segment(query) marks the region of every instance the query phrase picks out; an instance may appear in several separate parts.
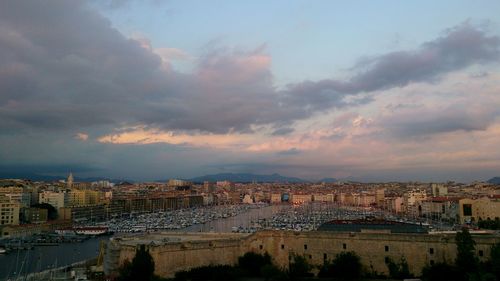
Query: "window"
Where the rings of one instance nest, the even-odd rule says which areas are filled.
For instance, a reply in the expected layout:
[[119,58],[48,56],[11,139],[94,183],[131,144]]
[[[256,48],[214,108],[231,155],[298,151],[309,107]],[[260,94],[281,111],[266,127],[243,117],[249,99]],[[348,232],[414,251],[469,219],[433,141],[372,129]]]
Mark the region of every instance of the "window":
[[259,249],[262,250],[263,249],[263,245],[259,245]]
[[284,249],[285,247],[285,245],[283,244],[281,244],[281,249]]
[[347,246],[344,242],[343,247],[343,249],[347,249]]
[[389,250],[389,246],[385,246],[385,252],[388,252]]
[[430,248],[429,251],[430,254],[434,254],[434,249],[432,248]]
[[323,255],[323,260],[326,261],[327,259],[327,255],[325,252]]
[[434,260],[430,260],[430,265],[434,265]]
[[463,204],[463,215],[466,216],[472,216],[472,205],[470,204]]
[[312,255],[309,255],[309,259],[312,259]]
[[478,254],[481,258],[484,254],[483,250],[479,250],[478,253]]
[[307,250],[308,247],[307,244],[304,244],[304,250]]
[[389,263],[390,260],[389,257],[386,256],[384,260],[386,264]]

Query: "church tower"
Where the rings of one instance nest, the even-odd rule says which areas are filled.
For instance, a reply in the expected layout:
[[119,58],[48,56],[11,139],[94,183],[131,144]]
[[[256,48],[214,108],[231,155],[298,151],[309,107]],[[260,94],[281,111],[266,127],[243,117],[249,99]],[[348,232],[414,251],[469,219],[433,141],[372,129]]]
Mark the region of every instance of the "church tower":
[[68,188],[72,188],[74,180],[72,173],[70,171],[70,173],[67,179],[67,186]]

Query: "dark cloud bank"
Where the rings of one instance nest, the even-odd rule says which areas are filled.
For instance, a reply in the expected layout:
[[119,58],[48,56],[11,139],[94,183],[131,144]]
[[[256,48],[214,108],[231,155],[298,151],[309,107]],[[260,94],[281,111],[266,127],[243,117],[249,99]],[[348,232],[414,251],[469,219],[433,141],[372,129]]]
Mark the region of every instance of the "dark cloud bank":
[[412,82],[433,81],[450,72],[475,64],[499,61],[500,39],[469,23],[465,23],[445,31],[440,37],[423,44],[416,50],[387,53],[367,60],[355,67],[351,78],[343,81],[332,79],[317,81],[306,81],[291,85],[282,91],[273,88],[272,75],[267,67],[243,64],[241,60],[262,56],[257,51],[245,53],[230,51],[210,52],[202,58],[194,74],[180,74],[161,63],[161,58],[149,50],[141,47],[139,42],[127,38],[112,27],[109,21],[80,1],[15,1],[0,2],[0,127],[3,132],[21,132],[25,130],[70,130],[105,126],[111,128],[139,124],[168,129],[198,130],[212,132],[248,131],[252,124],[269,124],[275,126],[277,135],[292,132],[287,125],[294,121],[307,118],[318,112],[370,101],[366,97],[352,98],[364,93],[404,86]]

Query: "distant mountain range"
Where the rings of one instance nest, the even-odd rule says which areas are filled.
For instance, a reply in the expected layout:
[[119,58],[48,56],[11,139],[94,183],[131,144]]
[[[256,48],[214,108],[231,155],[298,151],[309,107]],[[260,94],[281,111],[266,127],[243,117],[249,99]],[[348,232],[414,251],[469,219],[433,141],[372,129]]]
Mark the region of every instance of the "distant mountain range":
[[[277,173],[266,175],[247,173],[220,173],[216,174],[206,175],[192,178],[187,180],[196,183],[202,183],[205,181],[215,182],[225,180],[238,183],[249,183],[253,182],[264,183],[297,183],[318,182],[333,183],[338,181],[334,178],[326,178],[316,181],[312,181],[294,177],[283,176]],[[17,172],[4,172],[0,171],[0,179],[23,179],[35,181],[44,181],[49,182],[53,181],[66,180],[66,176],[55,176],[26,172],[15,173]],[[114,183],[127,182],[135,182],[128,179],[113,179],[101,177],[79,177],[75,176],[75,181],[80,182],[92,182],[104,180],[107,180]],[[162,180],[157,180],[157,182],[165,182],[169,181],[164,179]]]
[[[68,177],[60,176],[54,176],[32,173],[14,173],[10,172],[8,173],[4,173],[0,172],[0,179],[22,179],[34,181],[39,181],[52,182],[62,180],[66,180]],[[109,182],[119,183],[124,181],[133,182],[133,181],[121,179],[112,179],[101,177],[89,177],[85,178],[79,177],[75,177],[75,182],[93,182],[97,181],[106,180],[111,181]]]
[[188,180],[195,183],[202,183],[205,181],[213,182],[225,180],[238,183],[243,183],[260,182],[258,183],[266,182],[270,183],[274,182],[278,183],[304,183],[309,181],[302,179],[294,177],[290,177],[282,176],[276,173],[269,175],[260,175],[248,173],[218,173],[220,174],[206,175],[189,179]]
[[324,183],[336,183],[338,180],[335,178],[324,178],[320,180],[317,182]]
[[492,178],[487,181],[487,182],[493,184],[500,184],[500,177],[494,177]]

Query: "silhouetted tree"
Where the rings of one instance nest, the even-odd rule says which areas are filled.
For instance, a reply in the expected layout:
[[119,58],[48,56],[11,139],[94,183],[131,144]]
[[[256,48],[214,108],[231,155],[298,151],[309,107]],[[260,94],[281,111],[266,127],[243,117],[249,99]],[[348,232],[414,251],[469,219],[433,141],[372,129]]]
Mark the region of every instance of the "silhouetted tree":
[[410,273],[408,264],[405,258],[401,256],[401,259],[399,263],[394,262],[392,259],[388,258],[387,257],[386,262],[385,262],[387,266],[389,271],[389,275],[391,278],[400,279],[409,278],[414,277]]
[[455,267],[451,265],[444,263],[435,263],[437,264],[427,266],[423,268],[422,273],[422,279],[425,281],[433,281],[454,280],[459,280],[460,278],[458,273]]
[[318,275],[319,277],[328,278],[332,278],[335,280],[349,281],[360,280],[362,273],[362,267],[360,257],[354,252],[342,252],[337,254],[335,258],[332,262],[325,262]]
[[497,280],[500,280],[500,243],[496,243],[491,247],[490,258],[489,262],[491,265],[491,273],[495,276]]
[[271,265],[272,263],[270,255],[267,252],[263,255],[251,252],[249,252],[238,258],[238,266],[244,271],[247,276],[260,277],[261,275],[261,269],[266,265]]
[[154,269],[155,267],[154,262],[148,250],[146,250],[145,245],[141,245],[136,251],[135,255],[131,262],[126,261],[121,268],[119,274],[118,281],[139,281],[137,280],[146,281],[151,281],[156,279],[156,276],[154,274]]
[[261,276],[267,281],[283,281],[288,280],[288,277],[285,272],[284,272],[274,265],[272,264],[266,264],[268,265],[264,265],[261,269]]
[[294,280],[299,279],[305,277],[310,277],[314,275],[311,273],[312,267],[307,261],[305,257],[297,255],[294,255],[292,261],[289,265],[289,276],[290,280]]
[[472,280],[474,275],[477,275],[478,271],[478,267],[479,261],[475,254],[475,242],[469,232],[467,228],[463,228],[461,232],[457,232],[455,239],[457,248],[457,256],[455,261],[455,265],[457,269],[461,274],[460,275],[461,280]]
[[192,270],[176,272],[174,280],[177,281],[220,281],[218,280],[226,281],[230,281],[237,280],[241,276],[241,272],[239,272],[239,268],[233,266],[227,265],[213,265],[209,266],[204,266],[191,269]]

